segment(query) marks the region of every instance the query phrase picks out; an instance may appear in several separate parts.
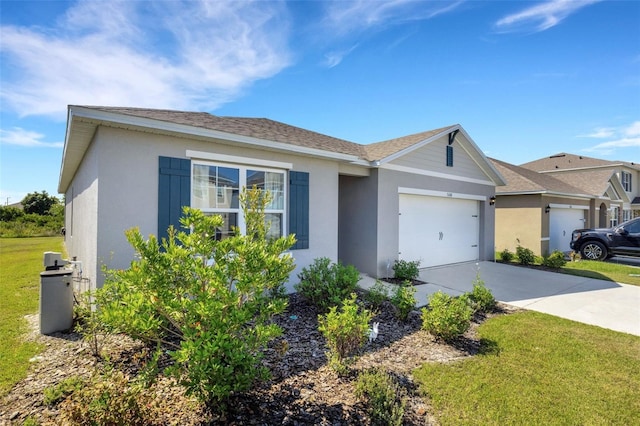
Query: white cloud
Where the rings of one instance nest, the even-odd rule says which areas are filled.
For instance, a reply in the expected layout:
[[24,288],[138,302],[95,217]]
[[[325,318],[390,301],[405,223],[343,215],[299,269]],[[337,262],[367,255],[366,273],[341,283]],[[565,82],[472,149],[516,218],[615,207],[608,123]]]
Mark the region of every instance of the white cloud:
[[0,144],[12,145],[26,147],[36,147],[59,148],[63,147],[63,142],[56,142],[52,143],[48,142],[43,142],[42,139],[46,136],[40,133],[23,129],[18,127],[15,127],[9,130],[0,129]]
[[286,45],[289,29],[282,2],[217,2],[200,1],[145,2],[118,1],[108,2],[81,1],[68,10],[55,27],[46,29],[5,26],[1,28],[2,43],[0,47],[3,62],[18,71],[4,74],[0,97],[4,105],[22,116],[45,115],[65,119],[66,104],[111,105],[187,109],[213,109],[239,95],[242,90],[257,80],[270,77],[289,65],[289,53]]
[[544,31],[557,25],[570,15],[582,8],[603,0],[550,0],[525,9],[521,11],[504,17],[497,21],[495,25],[496,29],[500,32],[529,31],[538,32]]
[[616,134],[616,129],[614,128],[607,128],[602,127],[594,129],[591,133],[586,134],[577,136],[579,137],[592,138],[607,138],[611,137]]
[[340,51],[333,51],[325,54],[325,64],[328,68],[332,68],[340,64],[344,58],[346,56],[356,49],[358,45],[356,44],[350,48]]
[[629,125],[621,128],[606,128],[598,129],[590,135],[596,135],[600,134],[603,136],[588,136],[586,137],[612,138],[613,139],[582,150],[586,152],[593,152],[602,155],[612,155],[621,149],[634,148],[640,148],[640,121],[635,121]]

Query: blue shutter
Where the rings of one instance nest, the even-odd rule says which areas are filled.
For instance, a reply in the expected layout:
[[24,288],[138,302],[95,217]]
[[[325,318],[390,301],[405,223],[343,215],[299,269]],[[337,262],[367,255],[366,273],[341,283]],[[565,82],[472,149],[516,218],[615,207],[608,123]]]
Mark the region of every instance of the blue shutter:
[[297,241],[292,249],[309,249],[309,173],[303,172],[289,171],[289,219],[288,221],[290,234],[295,234]]
[[190,206],[191,188],[191,161],[187,159],[174,158],[161,156],[159,159],[159,177],[158,200],[158,239],[167,238],[167,229],[172,224],[176,229],[180,229],[180,224],[179,220],[182,215],[182,206]]
[[446,147],[446,166],[449,167],[453,167],[453,147],[449,145],[449,146]]

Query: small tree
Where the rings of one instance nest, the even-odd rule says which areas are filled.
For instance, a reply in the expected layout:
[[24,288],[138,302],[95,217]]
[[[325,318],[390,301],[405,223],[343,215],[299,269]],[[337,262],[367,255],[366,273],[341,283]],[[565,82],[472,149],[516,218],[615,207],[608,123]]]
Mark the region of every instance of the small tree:
[[23,205],[24,212],[28,214],[31,213],[42,215],[49,214],[50,209],[55,205],[60,203],[58,199],[54,196],[50,196],[45,190],[40,193],[36,191],[36,192],[27,194],[20,203]]
[[191,232],[178,232],[170,226],[167,239],[160,244],[153,235],[146,242],[136,228],[125,232],[138,257],[127,270],[109,270],[105,285],[97,294],[101,320],[111,331],[124,333],[151,343],[159,343],[170,349],[170,353],[175,362],[173,369],[190,393],[207,403],[216,403],[224,409],[224,401],[231,393],[249,389],[257,378],[267,378],[268,370],[260,364],[266,344],[281,333],[281,329],[269,321],[273,315],[283,312],[286,306],[285,299],[277,296],[283,293],[283,285],[294,268],[292,256],[282,254],[296,242],[293,236],[268,239],[264,210],[269,201],[270,195],[255,188],[250,190],[243,189],[240,198],[246,221],[246,236],[237,229],[232,237],[220,241],[215,239],[216,231],[222,224],[221,216],[207,216],[197,209],[185,208],[181,224]]

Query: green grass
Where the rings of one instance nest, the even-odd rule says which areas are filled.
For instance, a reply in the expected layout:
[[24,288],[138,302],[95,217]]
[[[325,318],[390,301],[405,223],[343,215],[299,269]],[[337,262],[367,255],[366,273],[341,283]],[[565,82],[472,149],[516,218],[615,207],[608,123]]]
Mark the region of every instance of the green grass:
[[584,260],[577,262],[569,262],[562,268],[562,272],[568,274],[607,280],[640,286],[640,268],[626,265],[607,262]]
[[539,424],[550,425],[621,425],[638,424],[640,413],[640,337],[619,333],[534,312],[524,312],[492,318],[479,328],[485,354],[450,364],[429,363],[413,372],[421,390],[430,400],[441,425]]
[[37,313],[38,309],[40,273],[43,269],[43,252],[48,251],[63,251],[62,237],[42,237],[40,238],[0,238],[0,309],[2,320],[0,324],[0,378],[0,397],[6,395],[13,385],[25,377],[29,364],[28,360],[39,352],[42,348],[37,343],[25,341],[24,336],[28,329],[24,315]]

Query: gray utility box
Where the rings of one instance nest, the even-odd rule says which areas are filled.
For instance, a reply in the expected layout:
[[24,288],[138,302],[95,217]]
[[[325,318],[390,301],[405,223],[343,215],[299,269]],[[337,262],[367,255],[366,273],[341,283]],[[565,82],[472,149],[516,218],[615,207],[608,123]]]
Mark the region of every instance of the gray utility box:
[[45,271],[40,273],[40,333],[47,334],[70,329],[73,323],[73,292],[72,277],[73,271],[68,269],[55,269]]

